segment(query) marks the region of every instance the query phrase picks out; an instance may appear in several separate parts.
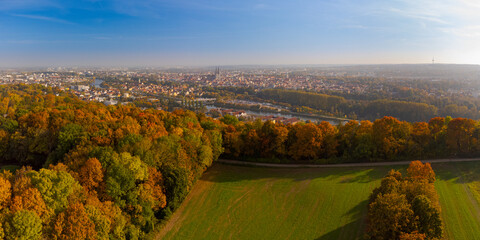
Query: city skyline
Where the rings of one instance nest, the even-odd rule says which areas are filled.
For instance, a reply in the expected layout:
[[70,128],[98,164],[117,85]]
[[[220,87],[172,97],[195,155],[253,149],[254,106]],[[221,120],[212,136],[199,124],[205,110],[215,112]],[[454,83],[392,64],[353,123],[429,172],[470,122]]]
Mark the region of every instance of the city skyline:
[[28,0],[22,1],[2,0],[0,6],[0,67],[63,66],[189,66],[263,64],[375,64],[430,63],[434,57],[436,63],[480,64],[480,47],[476,44],[480,39],[480,4],[472,0],[408,1],[351,0],[331,1],[288,1],[252,0],[227,2],[215,0],[188,1],[183,0],[111,1],[88,0],[84,1]]

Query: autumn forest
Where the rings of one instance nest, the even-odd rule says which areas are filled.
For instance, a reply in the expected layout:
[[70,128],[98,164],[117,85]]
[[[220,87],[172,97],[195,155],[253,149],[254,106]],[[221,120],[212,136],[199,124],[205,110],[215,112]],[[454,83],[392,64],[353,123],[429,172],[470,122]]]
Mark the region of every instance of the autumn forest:
[[[72,95],[54,88],[32,85],[9,85],[0,87],[0,166],[20,166],[0,172],[0,239],[139,239],[152,238],[158,226],[172,215],[207,168],[220,157],[239,160],[286,163],[322,163],[371,162],[458,157],[480,157],[480,125],[472,119],[435,117],[427,122],[404,122],[392,117],[384,117],[373,122],[353,120],[345,124],[334,126],[327,122],[286,125],[269,121],[242,122],[229,114],[217,120],[200,113],[178,109],[172,112],[128,106],[106,106],[100,103],[83,101]],[[409,167],[406,177],[397,172],[389,173],[372,195],[371,202],[388,210],[387,202],[396,201],[406,208],[399,210],[407,220],[412,218],[415,225],[406,225],[385,235],[370,227],[369,236],[373,239],[399,238],[411,233],[429,239],[441,237],[441,221],[423,229],[421,210],[438,217],[438,197],[433,187],[435,175],[429,166],[419,164]],[[422,185],[425,192],[413,192]],[[371,221],[378,221],[375,214],[371,213]]]

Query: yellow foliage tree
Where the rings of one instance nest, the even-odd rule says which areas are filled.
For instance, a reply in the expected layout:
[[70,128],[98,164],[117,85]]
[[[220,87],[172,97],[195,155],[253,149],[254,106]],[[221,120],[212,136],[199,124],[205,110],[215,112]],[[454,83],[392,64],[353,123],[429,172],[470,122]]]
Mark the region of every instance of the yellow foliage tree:
[[2,210],[8,203],[11,197],[11,185],[10,181],[2,177],[0,177],[0,210]]

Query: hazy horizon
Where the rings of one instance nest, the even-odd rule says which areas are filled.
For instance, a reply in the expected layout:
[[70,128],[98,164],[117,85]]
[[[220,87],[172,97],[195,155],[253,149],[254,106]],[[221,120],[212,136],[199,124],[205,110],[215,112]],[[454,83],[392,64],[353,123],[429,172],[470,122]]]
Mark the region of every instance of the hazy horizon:
[[434,57],[436,63],[469,64],[480,64],[480,14],[480,4],[473,0],[421,0],[417,1],[403,0],[385,2],[379,0],[301,1],[247,0],[243,1],[189,0],[104,1],[98,0],[64,1],[56,0],[2,0],[0,7],[0,68],[66,66],[143,67],[237,65],[310,65],[418,64],[431,63]]

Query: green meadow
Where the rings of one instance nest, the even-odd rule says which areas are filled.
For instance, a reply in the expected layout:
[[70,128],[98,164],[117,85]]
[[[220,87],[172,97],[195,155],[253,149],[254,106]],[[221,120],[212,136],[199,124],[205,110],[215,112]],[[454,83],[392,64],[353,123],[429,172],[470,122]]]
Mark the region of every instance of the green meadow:
[[435,184],[436,189],[439,196],[440,202],[442,209],[442,216],[445,227],[445,237],[448,239],[480,239],[480,209],[479,205],[480,199],[480,162],[472,162],[470,163],[441,163],[432,165],[437,175],[437,180]]
[[[361,239],[365,230],[368,197],[372,190],[379,185],[381,178],[393,167],[337,168],[309,169],[297,168],[286,169],[251,167],[214,164],[197,183],[185,201],[159,233],[158,239],[316,239],[320,240],[335,239]],[[474,239],[474,236],[480,236],[480,213],[478,201],[480,197],[480,176],[480,162],[476,163],[434,164],[433,167],[437,174],[436,186],[440,199],[445,227],[445,236],[449,239]]]

